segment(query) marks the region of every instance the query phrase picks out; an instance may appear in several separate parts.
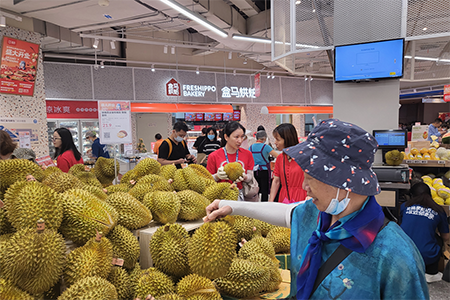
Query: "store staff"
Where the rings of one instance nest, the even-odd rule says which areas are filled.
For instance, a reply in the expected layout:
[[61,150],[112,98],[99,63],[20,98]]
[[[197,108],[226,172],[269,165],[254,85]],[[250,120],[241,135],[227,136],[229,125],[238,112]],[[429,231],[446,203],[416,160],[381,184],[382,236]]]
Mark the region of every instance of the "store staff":
[[196,159],[195,156],[191,155],[184,140],[187,134],[188,127],[183,121],[179,121],[174,124],[173,128],[172,133],[169,137],[162,142],[159,148],[158,153],[158,161],[161,165],[174,164],[177,168],[181,169],[181,164],[189,162],[196,163]]
[[88,131],[85,136],[88,141],[92,142],[92,156],[95,160],[99,157],[110,158],[110,156],[106,148],[107,148],[105,144],[100,144],[100,140],[96,137],[96,133],[92,131]]
[[441,131],[440,126],[441,126],[443,122],[440,118],[436,118],[433,123],[431,123],[428,127],[428,135],[427,140],[431,142],[433,141],[431,137],[434,135],[439,138],[441,137]]

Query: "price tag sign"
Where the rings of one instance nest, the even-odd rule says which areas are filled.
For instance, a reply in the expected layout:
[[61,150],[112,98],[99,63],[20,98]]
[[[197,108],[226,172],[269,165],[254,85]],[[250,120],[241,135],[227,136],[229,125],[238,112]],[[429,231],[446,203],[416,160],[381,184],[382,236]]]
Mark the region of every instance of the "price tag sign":
[[132,143],[131,116],[131,108],[130,101],[98,101],[99,125],[100,137],[100,143],[105,144],[117,144]]
[[443,160],[438,160],[438,164],[444,164],[445,166],[445,161]]

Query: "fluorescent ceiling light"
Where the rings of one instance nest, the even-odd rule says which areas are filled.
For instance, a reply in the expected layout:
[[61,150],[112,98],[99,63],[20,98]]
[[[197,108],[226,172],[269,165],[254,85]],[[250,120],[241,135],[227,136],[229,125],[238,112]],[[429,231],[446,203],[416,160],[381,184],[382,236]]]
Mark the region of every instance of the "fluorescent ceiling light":
[[196,71],[197,76],[200,72],[199,71],[199,67],[198,68],[197,66]]
[[99,40],[100,39],[96,38],[93,45],[93,48],[97,49],[99,44]]
[[[296,43],[296,47],[309,48],[317,49],[318,48],[322,48],[319,46],[305,44],[302,44]],[[275,44],[280,45],[278,44],[290,46],[291,44],[292,43],[288,42],[275,41]]]
[[110,41],[110,46],[112,50],[116,49],[115,43],[114,39],[113,41]]
[[232,37],[233,39],[246,41],[260,43],[271,44],[271,39],[260,37],[250,36],[235,34],[233,34]]
[[151,69],[152,72],[155,72],[155,69],[154,64],[152,64]]
[[6,27],[6,18],[4,16],[0,16],[0,27]]
[[207,28],[220,36],[224,38],[228,37],[228,33],[214,24],[210,22],[204,17],[199,14],[188,9],[177,2],[173,0],[159,0],[194,21]]
[[422,103],[446,103],[443,98],[422,98]]
[[[450,59],[443,59],[428,57],[423,57],[417,56],[413,58],[416,60],[432,61],[437,62],[450,62]],[[406,59],[412,59],[412,56],[405,56]]]
[[175,48],[173,45],[171,48],[171,54],[174,55],[175,53]]

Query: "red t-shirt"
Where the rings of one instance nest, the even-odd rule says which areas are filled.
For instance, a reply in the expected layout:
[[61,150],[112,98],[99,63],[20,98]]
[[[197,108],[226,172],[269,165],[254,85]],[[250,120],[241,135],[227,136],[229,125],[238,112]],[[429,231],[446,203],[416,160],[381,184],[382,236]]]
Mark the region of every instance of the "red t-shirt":
[[[207,164],[207,170],[213,175],[217,173],[218,168],[227,164],[227,162],[224,150],[225,149],[221,148],[209,154]],[[246,172],[249,170],[253,170],[254,164],[254,160],[251,152],[244,149],[240,148],[238,149],[239,153],[238,158],[241,164]],[[227,153],[229,162],[236,162],[236,153],[232,154]],[[237,183],[237,187],[242,190],[242,183]],[[228,182],[232,183],[232,180],[221,180],[218,182]]]
[[81,159],[77,161],[71,149],[61,154],[57,157],[57,167],[61,169],[62,171],[67,173],[72,166],[76,164],[84,164],[84,162],[82,158]]
[[307,192],[303,190],[302,186],[304,179],[304,172],[297,163],[293,160],[289,161],[286,155],[283,153],[277,157],[275,164],[274,175],[280,178],[281,188],[279,198],[279,202],[282,202],[286,199],[291,203],[305,200],[307,196]]

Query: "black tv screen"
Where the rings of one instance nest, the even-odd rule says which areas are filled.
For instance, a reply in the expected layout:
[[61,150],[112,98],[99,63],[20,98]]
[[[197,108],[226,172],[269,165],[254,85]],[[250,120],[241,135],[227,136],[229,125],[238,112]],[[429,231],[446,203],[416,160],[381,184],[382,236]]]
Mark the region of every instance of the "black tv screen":
[[375,138],[378,144],[380,149],[387,148],[406,148],[407,146],[407,132],[403,130],[373,130],[373,135]]
[[335,59],[334,76],[335,82],[356,81],[365,81],[390,78],[401,78],[403,75],[404,63],[404,39],[390,40],[339,46],[335,46]]

